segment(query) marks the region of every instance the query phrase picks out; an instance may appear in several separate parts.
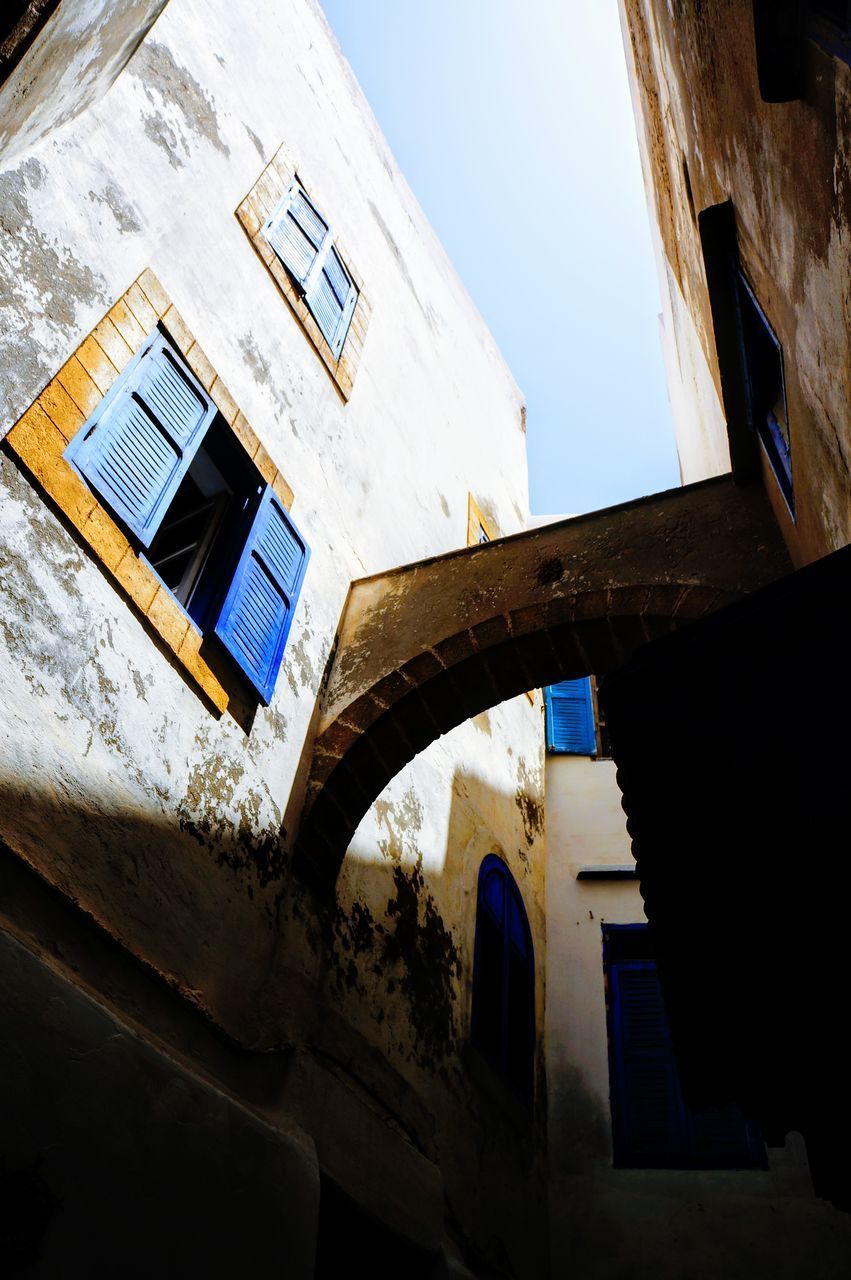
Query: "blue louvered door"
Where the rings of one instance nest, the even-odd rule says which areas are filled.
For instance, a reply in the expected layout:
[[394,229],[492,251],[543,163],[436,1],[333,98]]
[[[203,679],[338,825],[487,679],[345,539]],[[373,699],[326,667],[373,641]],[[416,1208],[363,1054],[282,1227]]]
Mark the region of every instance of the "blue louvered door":
[[765,1147],[757,1130],[737,1107],[729,1106],[694,1112],[683,1098],[664,1002],[655,962],[648,960],[621,960],[609,967],[611,1009],[610,1044],[611,1089],[615,1165],[638,1168],[709,1169],[765,1168]]
[[165,337],[158,333],[146,343],[125,376],[101,404],[70,445],[65,454],[99,496],[138,538],[143,546],[148,547],[166,510],[216,413],[215,405]]
[[309,549],[274,492],[267,485],[215,627],[216,634],[266,704],[270,701],[282,660],[287,636],[309,557]]
[[546,687],[544,691],[547,747],[554,752],[571,754],[592,755],[596,754],[596,735],[590,681],[588,677],[565,681]]
[[686,1160],[684,1148],[685,1117],[665,1009],[655,964],[649,961],[629,961],[615,964],[610,969],[612,1012],[612,1091],[615,1164],[628,1167],[681,1167]]
[[298,183],[292,183],[283,200],[263,228],[263,234],[297,283],[304,287],[316,260],[329,238],[330,234],[328,225],[315,208]]

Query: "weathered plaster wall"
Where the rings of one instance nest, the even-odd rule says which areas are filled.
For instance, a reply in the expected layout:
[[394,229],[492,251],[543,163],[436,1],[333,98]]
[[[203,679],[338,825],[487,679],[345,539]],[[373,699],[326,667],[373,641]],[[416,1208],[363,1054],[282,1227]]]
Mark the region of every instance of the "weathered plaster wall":
[[[546,936],[542,710],[520,697],[483,713],[443,737],[397,775],[361,823],[342,869],[334,931],[335,963],[328,971],[325,989],[329,1003],[343,1007],[361,1033],[401,1066],[435,1116],[435,1140],[450,1216],[468,1221],[479,1261],[499,1270],[509,1264],[515,1275],[544,1276],[547,1272],[545,1165],[546,1095],[544,1036]],[[536,1031],[535,1104],[531,1116],[469,1045],[477,880],[481,861],[495,852],[508,864],[523,898],[533,936],[536,966]]]
[[[502,850],[520,882],[543,964],[540,713],[521,698],[449,736],[411,764],[369,813],[345,867],[336,915],[326,916],[289,882],[280,825],[311,740],[317,694],[350,579],[464,545],[470,489],[505,533],[523,529],[527,513],[525,448],[519,391],[406,185],[316,6],[297,0],[248,6],[173,0],[106,97],[35,142],[0,174],[0,414],[5,432],[141,270],[152,267],[294,491],[293,514],[313,553],[275,696],[247,725],[211,713],[9,453],[0,464],[0,679],[8,726],[0,752],[3,839],[45,879],[237,1044],[272,1054],[274,1083],[259,1089],[268,1118],[295,1116],[314,1136],[321,1166],[379,1215],[432,1251],[444,1233],[444,1183],[450,1190],[456,1237],[498,1268],[539,1275],[540,1255],[522,1248],[518,1206],[529,1202],[543,1249],[543,1192],[525,1196],[540,1133],[506,1107],[502,1087],[466,1056],[475,878],[483,853]],[[296,161],[301,179],[338,226],[374,308],[354,389],[345,405],[233,213],[283,140]],[[118,998],[107,952],[89,980]],[[482,1167],[501,1188],[490,1205],[476,1191]],[[208,1046],[191,1054],[214,1074]]]
[[587,1280],[627,1276],[635,1280],[716,1280],[738,1277],[839,1277],[846,1273],[851,1257],[851,1229],[846,1218],[813,1196],[803,1145],[797,1135],[790,1135],[785,1149],[769,1150],[770,1170],[738,1173],[613,1169],[607,1035],[602,945],[602,923],[641,923],[645,918],[637,882],[576,881],[581,866],[629,865],[633,860],[612,762],[549,756],[546,763],[547,871],[547,1065],[550,1108],[549,1131],[551,1240],[554,1276],[569,1270]]
[[55,9],[0,87],[0,156],[5,164],[24,153],[28,147],[87,108],[107,91],[158,17],[168,0],[64,0]]
[[676,343],[679,364],[667,361],[681,462],[687,479],[713,473],[727,452],[720,397],[718,368],[696,218],[700,209],[731,198],[735,206],[741,263],[783,347],[798,522],[793,525],[766,466],[766,484],[795,562],[804,563],[846,544],[851,536],[851,424],[847,410],[851,395],[851,324],[846,283],[849,276],[848,178],[851,149],[851,68],[808,41],[805,47],[805,93],[800,101],[764,104],[757,85],[751,6],[746,0],[718,0],[698,5],[686,1],[622,0],[621,8],[644,173],[654,223],[661,242],[659,265],[668,344]]

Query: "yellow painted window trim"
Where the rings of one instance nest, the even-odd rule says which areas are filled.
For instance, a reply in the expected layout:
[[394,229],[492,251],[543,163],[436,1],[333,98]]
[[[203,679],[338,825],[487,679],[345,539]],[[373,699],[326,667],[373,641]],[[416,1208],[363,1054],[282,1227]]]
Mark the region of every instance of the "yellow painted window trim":
[[[480,528],[484,530],[489,540],[493,541],[500,536],[496,526],[484,514],[472,494],[468,491],[467,543],[468,547],[479,545],[479,532]],[[536,690],[528,690],[526,696],[534,707],[536,701]]]
[[263,262],[316,350],[344,401],[350,398],[366,335],[372,309],[361,279],[340,236],[334,231],[334,242],[359,293],[346,337],[337,359],[284,266],[260,230],[283,198],[291,183],[296,178],[311,198],[316,198],[320,209],[329,208],[314,187],[306,182],[283,144],[262,172],[254,186],[236,210],[236,216]]
[[215,710],[224,713],[230,696],[200,654],[203,637],[193,622],[128,540],[123,531],[63,456],[67,446],[156,326],[161,325],[201,382],[259,470],[288,510],[292,506],[293,492],[152,271],[147,268],[95,327],[5,437],[10,448],[75,529],[96,558]]

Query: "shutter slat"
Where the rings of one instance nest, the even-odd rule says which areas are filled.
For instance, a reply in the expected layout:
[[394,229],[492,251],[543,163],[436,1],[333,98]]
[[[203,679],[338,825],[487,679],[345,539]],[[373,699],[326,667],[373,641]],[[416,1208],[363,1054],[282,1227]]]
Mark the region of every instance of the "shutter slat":
[[265,704],[270,700],[281,663],[287,636],[309,556],[309,550],[271,488],[267,485],[215,628],[215,633],[249,680]]

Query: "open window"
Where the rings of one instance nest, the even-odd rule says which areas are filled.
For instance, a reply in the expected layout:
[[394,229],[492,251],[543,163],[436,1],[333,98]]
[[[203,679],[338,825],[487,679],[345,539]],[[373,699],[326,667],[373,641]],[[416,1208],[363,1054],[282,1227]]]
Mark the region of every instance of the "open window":
[[547,750],[555,754],[596,756],[598,749],[591,681],[588,676],[560,682],[544,688],[546,741]]
[[69,444],[64,455],[124,529],[143,557],[202,634],[216,639],[262,702],[271,699],[310,552],[277,494],[260,473],[208,393],[164,333],[154,330],[126,369]]

